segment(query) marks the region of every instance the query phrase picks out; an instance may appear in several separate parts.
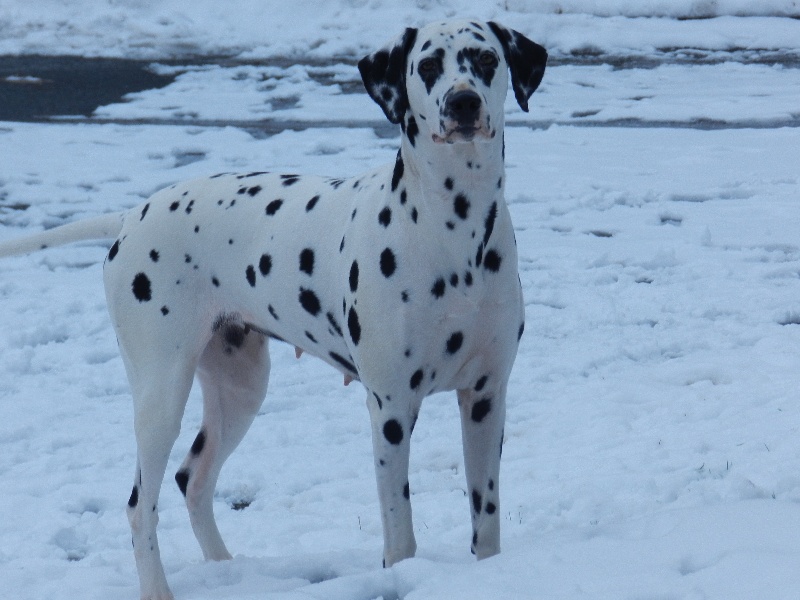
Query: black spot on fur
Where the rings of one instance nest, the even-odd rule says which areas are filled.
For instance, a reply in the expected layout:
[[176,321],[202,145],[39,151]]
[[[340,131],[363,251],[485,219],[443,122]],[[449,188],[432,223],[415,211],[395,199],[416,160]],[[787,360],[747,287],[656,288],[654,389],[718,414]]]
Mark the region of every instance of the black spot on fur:
[[485,230],[483,240],[484,247],[487,243],[492,233],[497,213],[497,204],[498,203],[494,202],[491,207],[485,221]]
[[305,331],[305,334],[308,339],[314,343],[318,343],[316,338],[309,331]]
[[392,213],[390,207],[384,207],[379,214],[378,219],[379,223],[385,227],[388,227],[391,222]]
[[401,153],[398,151],[393,173],[391,185],[391,191],[394,192],[397,188],[401,179],[402,179],[404,171],[404,162]]
[[251,287],[255,287],[256,281],[256,275],[255,270],[253,265],[249,265],[246,269],[246,278]]
[[309,212],[313,209],[320,198],[320,195],[316,195],[310,199],[306,205],[306,211]]
[[408,500],[409,498],[410,500],[410,486],[408,481],[404,486],[403,493],[404,498]]
[[248,195],[252,197],[256,196],[262,189],[262,187],[257,185],[252,187],[247,190]]
[[217,277],[212,277],[212,283],[215,287],[219,287],[220,285],[220,283]]
[[459,282],[459,278],[457,273],[452,273],[450,277],[450,284],[453,288],[457,287]]
[[346,359],[340,355],[334,352],[329,352],[329,356],[336,362],[347,369],[350,372],[355,375],[357,375],[357,371],[355,365],[350,361]]
[[179,207],[180,206],[180,202],[179,201],[175,201],[170,205],[169,209],[171,212],[175,212]]
[[398,445],[402,442],[404,435],[401,424],[396,419],[389,419],[384,425],[383,430],[384,436],[389,443],[393,445]]
[[485,268],[493,272],[497,272],[500,268],[502,257],[493,249],[487,252],[484,259],[484,264]]
[[419,128],[415,119],[412,115],[408,120],[408,124],[406,128],[406,134],[413,148],[414,147],[416,138],[419,133]]
[[162,306],[160,310],[161,310],[162,315],[166,316],[167,315],[168,315],[170,311],[169,310],[167,306],[165,305],[166,306]]
[[140,272],[133,278],[132,287],[133,293],[136,299],[140,302],[150,301],[152,296],[151,293],[151,284],[149,279],[145,274]]
[[476,263],[476,267],[480,267],[482,263],[483,259],[483,244],[480,244],[476,253],[476,257],[475,261]]
[[131,508],[135,508],[138,503],[138,494],[139,496],[138,487],[134,485],[127,505]]
[[353,261],[350,271],[349,276],[349,283],[351,292],[356,292],[358,287],[359,269],[357,261]]
[[454,210],[458,217],[465,221],[468,217],[470,203],[466,197],[462,194],[457,194],[454,200]]
[[332,328],[338,336],[343,337],[343,333],[341,328],[336,320],[334,316],[330,311],[326,315],[329,323]]
[[120,244],[119,245],[119,240],[116,240],[110,249],[107,257],[108,261],[113,261],[117,254],[118,253]]
[[486,506],[486,513],[491,515],[495,513],[496,511],[496,506],[494,503],[488,502]]
[[414,372],[410,379],[410,387],[412,390],[418,388],[424,376],[423,370],[419,369]]
[[449,190],[453,190],[454,184],[453,178],[447,177],[444,183],[446,189]]
[[473,509],[476,514],[480,513],[482,509],[482,497],[480,493],[475,489],[473,489],[472,494],[472,499]]
[[457,59],[460,64],[465,63],[469,66],[470,74],[474,77],[480,79],[485,86],[489,86],[496,72],[499,62],[494,53],[476,48],[464,48],[458,52]]
[[282,199],[276,199],[269,203],[266,208],[266,214],[270,216],[275,215],[277,211],[282,207],[283,201]]
[[293,185],[299,180],[299,176],[294,174],[288,174],[286,175],[281,175],[282,182],[283,186],[287,187]]
[[380,268],[383,275],[388,278],[392,276],[396,269],[396,261],[394,253],[388,248],[385,248],[381,254],[380,259]]
[[523,334],[524,330],[524,322],[520,324],[518,332],[518,341],[520,340]]
[[192,445],[190,450],[191,454],[195,456],[199,455],[202,451],[205,445],[206,439],[206,433],[202,428],[198,433]]
[[491,398],[485,398],[478,401],[473,405],[471,413],[471,418],[473,422],[480,423],[491,410]]
[[186,496],[186,492],[189,480],[189,472],[186,470],[181,470],[176,473],[175,478],[177,484],[180,490],[184,497]]
[[272,317],[276,320],[279,320],[279,317],[273,306],[270,303],[268,306],[268,311]]
[[361,329],[357,313],[353,307],[351,307],[348,314],[348,329],[352,340],[355,346],[359,344],[361,333]]
[[160,256],[159,252],[154,249],[150,251],[149,255],[152,261],[154,262],[158,262]]
[[432,55],[421,60],[418,66],[418,72],[425,85],[427,93],[430,94],[433,87],[444,72],[443,60],[445,53],[444,49],[438,47]]
[[262,276],[266,276],[270,273],[272,266],[272,260],[270,254],[263,254],[259,261],[259,270]]
[[480,392],[485,386],[486,383],[488,379],[488,375],[484,375],[477,381],[475,386],[474,389],[476,392]]
[[299,258],[299,267],[301,271],[309,275],[313,274],[315,258],[314,251],[308,248],[301,250]]
[[150,205],[148,202],[144,207],[141,214],[140,221],[144,219],[149,209]]
[[454,332],[446,342],[446,350],[448,354],[455,354],[461,347],[463,343],[463,333],[459,331],[460,332]]
[[443,278],[438,278],[435,282],[431,290],[432,295],[436,298],[440,298],[444,295],[446,287],[445,282]]
[[313,316],[317,316],[321,309],[320,301],[315,293],[311,290],[303,288],[300,288],[299,299],[301,305],[307,312]]
[[407,192],[404,188],[401,192],[400,197],[400,201],[401,205],[405,205],[407,201]]

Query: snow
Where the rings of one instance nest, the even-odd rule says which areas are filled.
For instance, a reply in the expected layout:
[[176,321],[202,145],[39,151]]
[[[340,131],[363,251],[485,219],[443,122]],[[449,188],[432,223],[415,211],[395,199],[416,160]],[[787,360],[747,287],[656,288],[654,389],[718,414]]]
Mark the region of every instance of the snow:
[[[800,368],[800,141],[797,126],[798,69],[750,61],[744,49],[797,53],[800,36],[796,1],[547,1],[390,3],[379,0],[280,5],[276,2],[184,3],[180,1],[43,2],[0,7],[0,53],[52,52],[169,58],[191,51],[263,58],[310,54],[315,64],[172,66],[176,82],[96,110],[100,122],[0,123],[0,240],[133,205],[167,184],[220,171],[270,169],[338,175],[355,174],[393,159],[399,139],[380,130],[381,113],[358,88],[352,58],[391,37],[402,25],[465,13],[497,19],[530,35],[562,58],[578,47],[654,59],[653,68],[622,68],[564,60],[550,67],[527,115],[507,102],[507,197],[516,229],[528,323],[511,379],[502,475],[503,553],[476,564],[469,552],[470,529],[457,410],[452,393],[427,398],[414,434],[410,480],[419,556],[387,570],[379,568],[382,538],[363,390],[320,362],[294,356],[293,349],[274,342],[271,391],[252,429],[221,475],[215,513],[235,560],[205,564],[191,532],[182,497],[171,481],[202,419],[199,392],[193,390],[160,500],[160,538],[167,576],[178,599],[389,600],[513,598],[679,600],[800,598],[800,404],[797,400]],[[125,511],[135,464],[129,391],[106,310],[100,274],[108,243],[88,242],[3,261],[0,282],[0,409],[0,579],[5,596],[23,599],[136,598],[138,587]],[[657,48],[705,49],[703,64],[685,64]],[[264,119],[310,126],[266,137],[256,125]],[[226,119],[241,126],[211,126]]]
[[[800,49],[800,3],[796,0],[645,0],[536,0],[417,0],[403,3],[392,0],[305,0],[294,2],[279,0],[195,0],[189,4],[181,0],[43,0],[24,3],[17,0],[0,0],[0,55],[26,53],[158,58],[168,55],[219,55],[258,58],[285,56],[324,58],[332,56],[357,57],[385,42],[387,30],[461,16],[511,23],[544,45],[554,55],[601,52],[613,54],[650,53],[658,49],[687,48],[710,50],[753,49]],[[376,18],[392,27],[376,26]]]

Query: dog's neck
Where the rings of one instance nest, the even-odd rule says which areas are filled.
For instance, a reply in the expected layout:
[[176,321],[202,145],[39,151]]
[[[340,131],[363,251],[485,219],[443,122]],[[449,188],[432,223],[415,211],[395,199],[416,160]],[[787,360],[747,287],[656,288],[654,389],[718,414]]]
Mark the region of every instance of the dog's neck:
[[477,208],[489,205],[501,196],[505,181],[504,160],[504,142],[501,134],[490,140],[481,139],[470,142],[444,143],[433,142],[433,138],[422,133],[415,137],[413,146],[408,135],[403,133],[400,153],[405,169],[409,170],[420,184],[420,192],[426,199],[426,204],[437,198],[446,201],[461,193]]
[[503,194],[505,182],[502,133],[495,139],[467,143],[441,144],[417,135],[413,146],[405,133],[395,167],[393,182],[397,181],[398,163],[402,162],[404,177],[398,181],[397,188],[401,203],[415,223],[414,230],[425,236],[434,252],[429,252],[423,259],[455,273],[463,274],[480,265],[481,257],[504,223]]

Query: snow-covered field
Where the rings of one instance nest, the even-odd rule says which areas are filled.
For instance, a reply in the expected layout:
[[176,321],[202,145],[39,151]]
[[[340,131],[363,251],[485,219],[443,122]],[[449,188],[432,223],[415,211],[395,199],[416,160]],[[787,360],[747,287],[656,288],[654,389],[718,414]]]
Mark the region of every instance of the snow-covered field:
[[[171,481],[201,422],[199,390],[193,391],[160,501],[160,540],[168,578],[178,599],[383,600],[496,599],[771,600],[800,598],[800,128],[800,69],[751,60],[773,51],[797,57],[800,39],[800,3],[790,0],[738,1],[422,1],[400,8],[382,0],[297,3],[292,10],[275,1],[198,2],[195,14],[181,2],[140,0],[16,3],[0,0],[0,53],[39,52],[142,56],[162,60],[185,52],[234,53],[241,58],[312,54],[314,65],[175,67],[175,83],[96,110],[96,117],[118,122],[0,123],[0,239],[7,239],[90,215],[133,206],[162,186],[200,174],[264,168],[345,176],[393,159],[399,138],[375,134],[382,113],[358,89],[352,58],[391,37],[404,25],[461,14],[498,19],[545,44],[556,58],[526,115],[507,103],[507,196],[517,233],[528,323],[511,380],[502,474],[503,554],[477,564],[468,550],[471,531],[454,394],[429,397],[414,433],[410,483],[419,555],[388,570],[380,569],[382,538],[363,390],[314,359],[295,360],[293,349],[274,343],[271,391],[247,438],[225,466],[216,495],[216,515],[235,560],[204,564],[177,487]],[[108,245],[98,241],[2,261],[0,268],[0,584],[3,597],[38,600],[136,598],[138,590],[125,511],[135,464],[129,392],[102,296],[101,267]],[[569,60],[579,48],[650,58],[655,68],[621,69]],[[264,119],[306,122],[310,127],[267,137],[239,127],[211,127],[203,121],[255,122]],[[685,64],[675,60],[688,50],[721,59]],[[271,17],[257,24],[251,16],[261,9]]]

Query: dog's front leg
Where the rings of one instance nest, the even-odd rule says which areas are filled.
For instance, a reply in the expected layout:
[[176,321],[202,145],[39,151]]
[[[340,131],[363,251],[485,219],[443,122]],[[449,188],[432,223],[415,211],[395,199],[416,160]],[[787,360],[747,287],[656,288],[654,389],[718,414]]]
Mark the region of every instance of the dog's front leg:
[[465,466],[473,529],[472,551],[479,560],[500,553],[499,492],[499,474],[505,418],[506,382],[495,382],[484,376],[473,389],[458,390],[458,400],[460,409]]
[[389,567],[401,560],[415,556],[416,542],[414,537],[408,478],[411,433],[419,404],[417,399],[380,395],[368,389],[367,403],[370,413],[375,467],[384,538],[384,566]]

